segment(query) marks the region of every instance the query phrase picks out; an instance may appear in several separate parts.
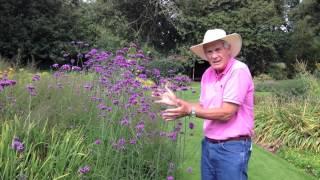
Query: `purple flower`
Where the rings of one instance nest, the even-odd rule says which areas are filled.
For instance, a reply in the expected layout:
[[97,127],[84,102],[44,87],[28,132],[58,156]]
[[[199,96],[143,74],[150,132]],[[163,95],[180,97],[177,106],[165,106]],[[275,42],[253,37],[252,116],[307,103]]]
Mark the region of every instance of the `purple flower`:
[[131,139],[130,142],[130,144],[136,144],[137,140],[135,139]]
[[81,174],[85,174],[89,173],[90,169],[91,168],[87,165],[83,167],[78,168],[80,169],[77,171]]
[[13,149],[18,152],[23,152],[24,150],[24,145],[19,138],[14,138],[11,145],[12,149]]
[[141,58],[141,59],[145,57],[144,55],[145,54],[139,53],[134,56],[137,58]]
[[40,75],[36,74],[32,77],[32,81],[39,81],[40,79]]
[[189,128],[192,129],[194,129],[194,123],[190,122],[189,124]]
[[94,87],[90,84],[85,84],[84,87],[86,90],[92,90],[93,88]]
[[126,140],[124,138],[120,138],[117,143],[115,142],[112,143],[113,148],[115,148],[117,150],[124,150],[125,148]]
[[159,132],[159,136],[162,137],[166,136],[166,132]]
[[14,80],[3,79],[5,80],[0,80],[0,86],[4,87],[3,88],[7,86],[14,86],[16,83],[16,81]]
[[167,180],[174,180],[174,177],[173,176],[169,176],[168,175]]
[[119,100],[113,100],[113,104],[116,105],[120,104],[119,103]]
[[126,126],[129,125],[129,120],[126,118],[124,118],[124,119],[120,121],[120,123],[122,126]]
[[137,132],[141,133],[144,129],[145,126],[143,121],[140,121],[136,126],[136,128]]
[[59,64],[56,63],[51,66],[54,68],[59,68]]
[[91,100],[98,102],[100,102],[104,99],[94,96],[90,98],[93,99]]
[[71,66],[67,64],[63,64],[65,65],[62,65],[60,69],[64,71],[70,71],[71,70]]
[[77,55],[78,59],[79,59],[83,58],[83,54],[82,53],[78,53]]
[[87,58],[95,56],[98,52],[98,50],[96,49],[91,49],[85,56],[85,58]]
[[160,70],[155,68],[154,68],[152,72],[154,76],[154,77],[159,78],[160,76]]
[[100,144],[103,142],[99,139],[97,139],[96,141],[95,139],[95,144],[99,145]]
[[35,88],[32,84],[28,84],[30,85],[26,85],[28,86],[26,87],[28,91],[31,96],[36,96],[36,92]]
[[169,138],[173,141],[175,141],[177,138],[177,132],[175,131],[173,132],[171,132],[167,134],[168,139]]
[[102,103],[101,102],[98,106],[99,109],[102,110],[107,110],[109,108],[106,106]]
[[116,53],[117,57],[119,55],[124,55],[126,53],[122,50],[117,50]]
[[81,68],[77,66],[72,66],[72,71],[81,71]]
[[16,81],[14,80],[9,80],[9,81],[11,85],[12,86],[16,84]]
[[128,47],[124,47],[122,50],[126,52],[130,49]]
[[101,67],[97,66],[95,67],[94,68],[95,72],[100,73],[101,73],[105,70]]
[[130,43],[130,47],[133,48],[137,48],[137,45],[134,43]]
[[147,75],[145,74],[139,74],[139,76],[138,77],[142,79],[147,79]]

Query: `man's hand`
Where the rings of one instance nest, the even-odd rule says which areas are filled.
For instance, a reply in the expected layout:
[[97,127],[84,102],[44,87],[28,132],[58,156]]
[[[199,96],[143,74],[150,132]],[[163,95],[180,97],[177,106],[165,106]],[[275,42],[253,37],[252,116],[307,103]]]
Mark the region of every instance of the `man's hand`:
[[161,115],[163,119],[167,121],[174,120],[178,118],[186,116],[190,114],[191,110],[191,104],[187,102],[177,98],[176,96],[166,85],[165,87],[165,91],[161,92],[153,92],[152,96],[156,99],[158,99],[154,102],[157,103],[170,106],[176,106],[173,108],[167,109],[164,111],[163,111]]
[[187,116],[190,114],[191,110],[191,104],[182,100],[178,100],[177,102],[177,106],[179,107],[168,109],[166,109],[162,114],[163,119],[165,119],[167,121],[174,120],[182,117]]
[[166,86],[165,87],[165,91],[163,92],[155,92],[151,95],[158,100],[155,101],[155,103],[156,103],[172,106],[177,106],[178,104],[178,100],[175,94]]

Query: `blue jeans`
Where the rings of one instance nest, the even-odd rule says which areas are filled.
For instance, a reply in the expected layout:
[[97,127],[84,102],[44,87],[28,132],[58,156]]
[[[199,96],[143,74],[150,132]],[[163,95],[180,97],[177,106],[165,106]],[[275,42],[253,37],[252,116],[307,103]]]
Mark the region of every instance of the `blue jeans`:
[[248,178],[247,172],[249,159],[251,154],[251,140],[243,140],[229,141],[221,143],[212,143],[203,138],[202,142],[202,146],[201,169],[201,176],[202,180],[247,180]]

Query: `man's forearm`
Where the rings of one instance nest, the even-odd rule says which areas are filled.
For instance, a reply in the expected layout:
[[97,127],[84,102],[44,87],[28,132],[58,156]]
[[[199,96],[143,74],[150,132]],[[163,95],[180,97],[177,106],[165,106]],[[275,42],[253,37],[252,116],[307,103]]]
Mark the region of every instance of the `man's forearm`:
[[203,118],[201,119],[216,120],[225,122],[232,118],[232,117],[237,110],[238,109],[238,105],[231,103],[223,103],[222,107],[216,108],[203,108],[200,103],[188,103],[187,106],[191,106],[187,108],[189,111],[189,115],[191,112],[192,106],[194,109],[196,117]]

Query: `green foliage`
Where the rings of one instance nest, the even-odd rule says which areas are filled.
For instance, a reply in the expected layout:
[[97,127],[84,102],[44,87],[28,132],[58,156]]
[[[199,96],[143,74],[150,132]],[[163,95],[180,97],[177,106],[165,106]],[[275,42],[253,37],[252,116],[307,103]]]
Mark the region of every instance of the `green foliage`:
[[319,104],[315,98],[314,98],[296,99],[298,98],[293,99],[289,102],[287,101],[285,102],[277,100],[274,98],[265,98],[265,102],[260,102],[258,106],[255,106],[257,110],[255,120],[256,118],[256,125],[255,129],[256,133],[256,141],[260,143],[274,143],[278,146],[284,145],[292,148],[296,148],[301,150],[306,149],[315,152],[320,152],[320,145],[318,140],[320,136],[319,130],[320,120],[318,117],[319,111]]
[[[266,81],[255,81],[256,87],[256,91],[265,92],[273,92],[271,93],[277,96],[281,99],[289,99],[293,97],[298,97],[302,98],[309,97],[317,97],[320,92],[320,83],[316,76],[312,75],[308,70],[307,72],[307,64],[303,62],[296,61],[296,63],[294,66],[295,71],[297,75],[296,75],[295,79],[292,79],[277,81],[270,80]],[[283,69],[283,67],[279,67],[278,69]]]
[[293,96],[299,97],[304,96],[307,94],[308,90],[308,85],[304,80],[300,79],[292,79],[290,80],[286,80],[276,81],[272,80],[260,82],[256,82],[255,90],[259,92],[271,92],[275,95],[279,97],[285,98],[289,98]]
[[102,15],[98,16],[98,21],[102,23],[102,27],[109,29],[117,36],[121,37],[125,39],[129,42],[138,42],[150,44],[156,48],[157,50],[165,53],[172,49],[176,47],[176,43],[179,38],[179,36],[176,31],[176,30],[169,20],[169,11],[166,10],[166,5],[156,0],[137,0],[129,1],[107,0],[98,0],[96,8],[98,10],[103,10]]
[[0,70],[4,70],[10,68],[11,67],[7,60],[7,59],[4,58],[0,56]]
[[306,150],[305,149],[301,151],[301,150],[285,148],[281,148],[279,154],[282,157],[291,163],[295,164],[294,165],[303,169],[309,174],[311,174],[316,177],[319,178],[320,178],[320,155],[310,151]]
[[[102,78],[96,73],[90,71],[80,72],[72,71],[49,73],[38,73],[40,80],[32,80],[35,74],[22,70],[13,74],[14,79],[18,81],[14,87],[8,86],[1,90],[0,97],[0,110],[1,114],[0,121],[0,179],[28,178],[37,179],[44,177],[51,179],[60,178],[81,179],[163,179],[169,174],[174,176],[175,170],[169,170],[169,163],[176,163],[180,160],[178,155],[182,149],[176,146],[183,139],[173,130],[178,127],[176,123],[168,124],[163,121],[158,114],[160,107],[152,103],[151,97],[144,95],[145,91],[142,86],[138,85],[129,90],[138,94],[135,101],[129,105],[129,99],[136,96],[128,94],[128,88],[121,89],[116,92],[106,90],[104,85],[100,84]],[[115,67],[112,73],[107,74],[112,85],[134,81],[135,77],[130,75],[131,80],[123,78],[130,71]],[[9,147],[14,137],[18,137],[25,145],[24,151],[19,153]],[[78,172],[79,168],[87,165],[92,169],[88,174],[82,175]],[[139,105],[143,102],[148,103],[147,110],[142,109]],[[27,92],[31,84],[36,95]],[[99,144],[94,142],[100,140]],[[114,103],[116,99],[118,103]]]
[[286,69],[272,66],[267,70],[268,73],[273,79],[278,80],[282,80],[287,79],[288,75],[288,73]]
[[273,77],[268,74],[267,74],[261,73],[263,74],[259,74],[259,75],[254,77],[254,81],[259,83],[260,82],[269,81],[274,80]]
[[[80,129],[64,132],[55,128],[48,128],[48,126],[31,122],[30,119],[20,119],[14,116],[14,120],[3,121],[2,119],[0,127],[0,172],[1,170],[0,179],[36,179],[45,177],[50,178],[57,178],[63,176],[76,179],[79,165],[85,164],[89,157],[89,152],[85,145],[83,137],[83,133]],[[10,148],[9,148],[14,137],[19,138],[25,146],[23,153],[17,152]]]
[[270,62],[275,62],[279,61],[279,53],[277,50],[277,45],[285,39],[285,33],[279,28],[284,21],[281,15],[273,8],[276,6],[275,1],[254,1],[250,0],[246,1],[235,1],[225,0],[223,1],[177,1],[177,5],[182,12],[178,18],[175,24],[178,31],[182,37],[184,44],[196,44],[200,42],[203,37],[203,35],[207,29],[220,28],[225,29],[229,33],[238,32],[243,38],[243,47],[239,57],[246,62],[253,73],[255,75],[266,71]]
[[103,29],[99,27],[99,29],[101,29],[99,33],[99,37],[97,38],[96,43],[97,47],[99,47],[103,49],[110,50],[115,50],[122,46],[124,40],[122,38],[115,35],[107,29]]
[[[293,30],[294,30],[292,34],[291,39],[293,43],[291,49],[292,56],[298,59],[306,59],[314,61],[320,59],[320,52],[319,54],[320,46],[320,36],[319,38],[320,26],[319,22],[320,14],[320,4],[318,0],[304,0],[290,13],[293,23]],[[309,62],[313,65],[314,65],[314,62]]]
[[[268,84],[264,82],[264,86],[257,85],[257,90],[264,91],[271,91],[272,93],[277,95],[277,98],[272,97],[265,98],[265,101],[260,101],[257,107],[258,111],[256,118],[256,131],[261,133],[259,134],[257,139],[262,142],[269,141],[278,141],[285,146],[301,149],[305,148],[316,152],[320,151],[320,145],[318,140],[320,136],[318,129],[320,124],[318,116],[319,110],[319,92],[320,84],[318,80],[304,70],[299,74],[298,79],[294,80],[276,81],[278,82],[272,81]],[[302,69],[304,64],[299,64]]]
[[[77,80],[75,75],[68,75],[58,79],[53,79],[51,74],[47,73],[39,73],[42,81],[33,82],[31,81],[33,75],[27,71],[23,70],[14,74],[14,79],[18,80],[19,85],[14,88],[11,88],[1,93],[0,97],[1,101],[7,106],[2,107],[0,111],[4,118],[9,118],[15,115],[19,115],[19,117],[25,117],[29,116],[35,122],[40,123],[49,118],[48,126],[50,127],[54,125],[65,128],[83,123],[86,121],[95,117],[93,116],[96,112],[95,104],[90,103],[90,98],[86,95],[86,91],[80,85],[92,80],[87,77],[83,77],[81,81]],[[37,96],[33,97],[29,95],[26,87],[32,83],[37,92]],[[12,102],[5,97],[10,94],[15,96],[16,102]],[[87,107],[91,113],[82,113],[84,107]],[[73,87],[78,89],[78,94],[74,93]],[[61,96],[62,93],[66,96]]]
[[43,1],[16,1],[2,0],[0,4],[0,26],[4,28],[0,28],[0,45],[1,47],[0,54],[11,59],[14,61],[22,61],[18,62],[24,65],[33,61],[37,64],[41,62],[45,64],[51,64],[53,60],[58,61],[59,57],[61,57],[62,43],[71,41],[72,40],[91,40],[89,35],[93,36],[94,35],[93,31],[86,31],[88,21],[79,21],[79,17],[83,14],[78,12],[79,7],[78,3],[60,0],[54,1],[47,0]]

